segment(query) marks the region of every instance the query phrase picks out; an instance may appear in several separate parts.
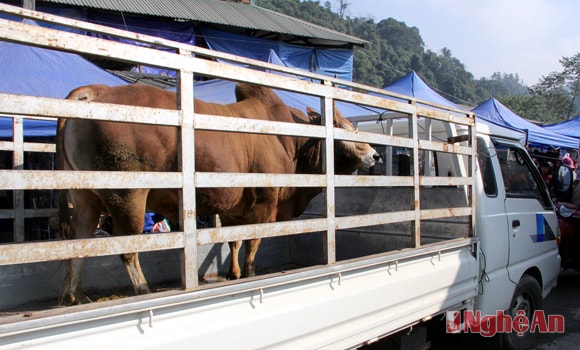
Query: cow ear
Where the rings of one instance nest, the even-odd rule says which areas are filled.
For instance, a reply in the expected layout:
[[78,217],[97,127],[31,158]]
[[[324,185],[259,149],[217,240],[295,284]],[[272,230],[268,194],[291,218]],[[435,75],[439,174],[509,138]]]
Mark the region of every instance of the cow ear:
[[310,122],[310,124],[314,124],[319,125],[321,124],[321,114],[316,111],[312,108],[311,107],[307,107],[306,109]]

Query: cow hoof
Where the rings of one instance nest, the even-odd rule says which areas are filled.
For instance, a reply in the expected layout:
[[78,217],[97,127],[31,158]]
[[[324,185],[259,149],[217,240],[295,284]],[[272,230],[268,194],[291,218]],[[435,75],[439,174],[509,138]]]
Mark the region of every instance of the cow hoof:
[[60,304],[61,305],[68,306],[92,303],[92,300],[89,298],[83,293],[65,293],[61,298],[59,302]]
[[239,273],[236,274],[229,272],[226,277],[227,280],[236,280],[241,278],[241,274]]
[[139,287],[135,289],[135,294],[137,295],[150,294],[151,292],[148,286],[146,285],[142,286],[139,286]]
[[243,278],[255,277],[256,275],[254,271],[249,271],[251,272],[246,272],[242,275],[242,279]]

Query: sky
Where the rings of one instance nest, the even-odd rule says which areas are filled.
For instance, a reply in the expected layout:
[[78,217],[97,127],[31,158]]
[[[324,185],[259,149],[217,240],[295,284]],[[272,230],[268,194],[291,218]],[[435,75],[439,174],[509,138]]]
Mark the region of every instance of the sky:
[[[453,57],[459,59],[476,78],[489,78],[494,72],[518,74],[525,84],[529,86],[536,84],[540,79],[554,71],[562,72],[563,68],[559,61],[563,57],[571,57],[580,52],[580,1],[576,0],[379,0],[347,0],[346,16],[371,18],[377,23],[384,19],[391,17],[404,23],[409,27],[417,27],[425,44],[425,48],[438,53],[445,47],[450,50]],[[340,0],[331,0],[334,10]]]

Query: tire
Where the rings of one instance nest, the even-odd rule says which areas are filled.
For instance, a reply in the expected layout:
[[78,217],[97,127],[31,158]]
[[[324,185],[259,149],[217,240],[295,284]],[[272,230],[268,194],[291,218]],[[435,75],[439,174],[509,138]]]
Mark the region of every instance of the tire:
[[[516,316],[516,312],[523,310],[528,320],[532,320],[535,311],[543,309],[543,301],[541,288],[537,280],[530,275],[525,274],[521,279],[516,288],[507,312],[512,318]],[[528,331],[519,337],[516,332],[510,332],[501,334],[503,347],[504,349],[515,350],[522,350],[527,349],[535,342],[535,334]]]

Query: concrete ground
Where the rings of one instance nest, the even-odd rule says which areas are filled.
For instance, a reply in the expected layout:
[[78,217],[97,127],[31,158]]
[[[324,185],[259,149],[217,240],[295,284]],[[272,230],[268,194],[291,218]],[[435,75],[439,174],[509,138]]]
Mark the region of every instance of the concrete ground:
[[545,300],[545,310],[547,314],[560,314],[565,316],[565,334],[543,334],[539,336],[536,345],[530,350],[575,350],[580,348],[580,273],[573,271],[564,271],[559,275],[558,285]]

